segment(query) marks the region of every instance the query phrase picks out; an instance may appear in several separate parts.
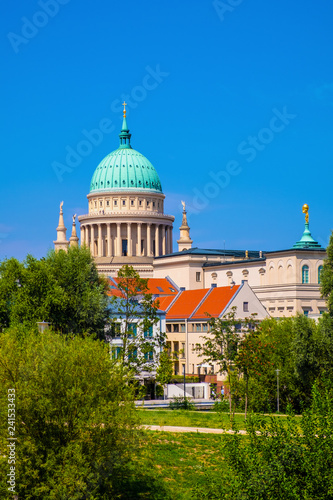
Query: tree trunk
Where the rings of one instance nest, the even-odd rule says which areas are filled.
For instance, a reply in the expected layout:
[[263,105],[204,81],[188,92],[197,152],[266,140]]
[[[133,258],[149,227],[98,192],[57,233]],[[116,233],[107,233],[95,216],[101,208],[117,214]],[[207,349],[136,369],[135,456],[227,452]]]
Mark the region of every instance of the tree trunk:
[[245,421],[247,418],[247,414],[248,398],[248,376],[246,376],[246,380],[245,395]]

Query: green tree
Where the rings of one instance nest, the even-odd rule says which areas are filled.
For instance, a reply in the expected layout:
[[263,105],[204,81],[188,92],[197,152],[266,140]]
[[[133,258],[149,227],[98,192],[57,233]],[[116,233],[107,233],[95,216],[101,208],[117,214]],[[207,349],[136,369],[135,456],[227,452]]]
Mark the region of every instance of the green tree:
[[149,292],[148,285],[148,279],[142,279],[132,266],[125,265],[118,272],[118,293],[112,297],[110,306],[111,324],[111,337],[120,337],[122,344],[118,348],[118,358],[124,368],[129,368],[138,373],[143,370],[150,371],[158,365],[160,351],[165,343],[165,333],[154,327],[158,324],[159,320],[157,312],[159,304]]
[[330,316],[333,316],[333,256],[333,232],[332,232],[327,250],[327,259],[324,260],[323,269],[322,269],[320,278],[321,284],[321,291],[323,296],[327,298],[327,303],[328,309]]
[[235,361],[238,371],[243,374],[245,386],[245,421],[247,417],[247,413],[249,394],[249,382],[250,378],[258,379],[262,374],[265,369],[265,367],[273,364],[270,360],[274,348],[272,344],[262,341],[259,337],[257,330],[250,330],[242,340]]
[[160,384],[163,388],[172,381],[173,373],[173,359],[169,356],[168,349],[164,348],[162,352],[160,352],[159,359],[159,363],[157,367],[156,376],[156,382]]
[[328,390],[319,391],[317,386],[313,386],[311,407],[304,412],[302,419],[291,414],[284,422],[280,417],[268,417],[252,416],[248,419],[246,437],[239,434],[237,430],[235,435],[226,435],[222,441],[221,452],[223,459],[223,472],[219,475],[207,475],[204,485],[197,488],[195,498],[219,499],[223,498],[239,500],[280,500],[333,500],[333,396]]
[[0,302],[1,308],[0,319],[2,328],[21,323],[28,325],[35,325],[37,321],[47,321],[51,323],[54,330],[63,333],[85,333],[92,334],[100,338],[104,338],[104,330],[108,314],[108,299],[106,294],[107,284],[105,280],[98,276],[96,267],[88,249],[84,248],[69,248],[67,253],[61,250],[59,252],[51,251],[46,257],[39,260],[29,255],[21,265],[14,259],[4,260],[0,266]]
[[236,318],[236,308],[234,308],[222,318],[211,318],[209,322],[210,328],[209,335],[202,336],[203,344],[197,344],[196,349],[199,355],[204,358],[202,362],[217,363],[219,367],[219,373],[226,374],[229,391],[229,403],[230,415],[232,414],[233,404],[233,392],[236,387],[237,374],[235,362],[237,354],[237,349],[242,337],[245,333],[244,331],[245,322]]
[[136,413],[131,390],[110,356],[109,347],[106,343],[77,336],[71,338],[48,331],[43,334],[36,332],[13,328],[0,335],[0,370],[1,390],[0,394],[1,432],[1,449],[0,466],[1,474],[0,497],[6,498],[8,492],[6,482],[8,463],[4,451],[9,427],[3,415],[7,415],[9,389],[15,389],[16,419],[15,427],[16,445],[16,492],[21,499],[94,499],[118,498],[119,488],[126,488],[123,481],[130,476],[129,468],[138,440]]

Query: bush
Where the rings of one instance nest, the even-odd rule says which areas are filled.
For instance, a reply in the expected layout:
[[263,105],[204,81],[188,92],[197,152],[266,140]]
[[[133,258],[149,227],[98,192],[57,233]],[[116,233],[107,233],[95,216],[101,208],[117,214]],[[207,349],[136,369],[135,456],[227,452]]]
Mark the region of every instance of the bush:
[[222,476],[206,473],[204,486],[196,487],[196,498],[248,500],[314,500],[333,500],[333,397],[327,391],[321,394],[315,385],[312,393],[313,401],[310,409],[306,410],[301,420],[290,413],[285,423],[278,417],[262,418],[258,416],[250,416],[247,425],[247,436],[242,436],[236,431],[235,435],[227,435],[223,437],[221,452],[224,458]]
[[[48,331],[42,334],[13,329],[0,335],[0,415],[7,415],[8,399],[8,389],[15,389],[16,421],[16,492],[20,499],[42,499],[55,500],[67,498],[72,500],[116,498],[127,479],[132,482],[131,460],[138,441],[137,420],[132,392],[118,368],[110,358],[108,345],[90,338],[67,337]],[[9,471],[8,457],[0,456],[0,472],[2,479],[0,486],[0,498],[7,498],[6,475]],[[8,422],[2,417],[0,432],[1,450],[7,450]]]
[[169,404],[170,409],[175,410],[181,409],[186,410],[193,410],[195,409],[195,405],[191,402],[191,400],[185,397],[180,396],[178,397],[174,397],[172,401]]

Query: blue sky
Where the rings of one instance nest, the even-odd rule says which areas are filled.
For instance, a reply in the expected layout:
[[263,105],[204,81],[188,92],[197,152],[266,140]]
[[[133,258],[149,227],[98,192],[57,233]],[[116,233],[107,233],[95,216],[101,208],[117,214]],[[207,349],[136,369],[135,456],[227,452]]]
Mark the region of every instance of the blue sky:
[[[175,215],[174,240],[178,237],[181,218],[181,199],[187,201],[193,246],[207,248],[274,250],[288,248],[302,236],[304,221],[301,206],[307,202],[310,207],[310,227],[314,237],[326,247],[333,224],[332,211],[333,115],[333,4],[325,0],[278,0],[229,0],[216,2],[199,0],[138,1],[18,0],[10,3],[0,21],[1,49],[3,71],[1,109],[2,167],[0,237],[0,259],[13,256],[23,259],[28,252],[39,258],[46,254],[56,236],[60,200],[64,200],[65,224],[70,229],[72,213],[87,214],[87,196],[93,172],[104,156],[118,147],[121,120],[120,101],[128,101],[128,122],[132,135],[132,145],[151,161],[159,173],[166,198],[165,212]],[[74,150],[77,156],[65,157]]]

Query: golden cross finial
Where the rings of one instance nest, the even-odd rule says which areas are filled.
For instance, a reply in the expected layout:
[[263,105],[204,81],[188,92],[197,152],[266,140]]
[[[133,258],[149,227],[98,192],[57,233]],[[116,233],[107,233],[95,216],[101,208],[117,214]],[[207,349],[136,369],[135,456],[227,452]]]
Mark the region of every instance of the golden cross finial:
[[123,117],[126,118],[126,107],[127,103],[125,101],[125,99],[122,105],[124,106],[123,115]]
[[309,216],[308,212],[309,210],[309,206],[306,204],[304,204],[302,208],[302,210],[305,215],[305,220],[307,224],[309,221]]

